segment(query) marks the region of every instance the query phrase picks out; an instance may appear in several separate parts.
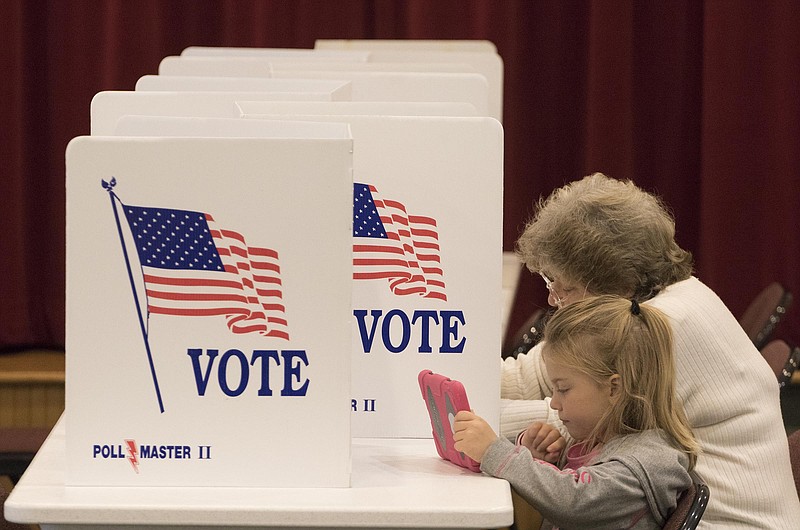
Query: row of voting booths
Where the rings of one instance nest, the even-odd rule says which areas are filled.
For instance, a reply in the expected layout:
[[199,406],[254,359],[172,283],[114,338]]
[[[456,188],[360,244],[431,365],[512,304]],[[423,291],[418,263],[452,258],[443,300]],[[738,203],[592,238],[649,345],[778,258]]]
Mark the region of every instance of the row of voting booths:
[[158,486],[349,487],[351,438],[432,438],[431,426],[416,377],[425,368],[463,382],[472,408],[498,429],[501,316],[503,131],[501,123],[503,63],[492,44],[484,41],[320,41],[311,50],[192,47],[161,61],[157,74],[141,76],[134,90],[99,92],[91,103],[91,135],[71,140],[66,152],[67,258],[66,485],[71,486]]

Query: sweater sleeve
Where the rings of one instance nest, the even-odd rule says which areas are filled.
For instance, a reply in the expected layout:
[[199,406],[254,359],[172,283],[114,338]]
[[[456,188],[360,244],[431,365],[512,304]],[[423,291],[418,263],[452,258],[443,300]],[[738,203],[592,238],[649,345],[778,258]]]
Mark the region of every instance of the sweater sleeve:
[[558,418],[557,412],[550,407],[550,397],[542,400],[530,400],[502,399],[500,407],[500,435],[510,440],[514,440],[518,434],[533,422],[538,421],[554,424],[569,441],[571,439]]
[[540,400],[552,395],[552,388],[549,383],[541,352],[542,342],[532,348],[528,353],[519,355],[515,358],[511,357],[501,361],[501,398],[508,399]]
[[556,413],[549,407],[549,396],[552,396],[552,388],[549,383],[541,352],[541,342],[526,353],[514,358],[509,357],[501,362],[501,390],[500,435],[509,439],[514,439],[518,433],[526,428],[534,421],[540,421],[557,424],[560,430],[565,434]]
[[649,510],[638,480],[622,463],[614,461],[573,470],[568,469],[562,470],[551,464],[534,458],[526,448],[514,445],[499,437],[487,450],[481,462],[481,471],[496,477],[506,479],[518,494],[541,513],[545,519],[559,527],[606,529],[627,527]]

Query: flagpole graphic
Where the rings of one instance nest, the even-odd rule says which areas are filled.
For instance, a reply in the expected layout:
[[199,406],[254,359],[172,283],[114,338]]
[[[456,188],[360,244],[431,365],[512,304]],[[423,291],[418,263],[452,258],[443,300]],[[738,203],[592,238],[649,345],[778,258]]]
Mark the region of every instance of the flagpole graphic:
[[116,184],[116,179],[112,177],[109,182],[101,180],[102,186],[109,194],[120,240],[136,309],[145,346],[151,374],[159,406],[160,412],[164,414],[164,409],[163,402],[150,347],[147,329],[145,325],[139,301],[131,268],[130,261],[125,243],[115,199],[119,201],[113,189]]
[[[109,194],[148,359],[160,410],[164,412],[163,402],[156,374],[149,334],[150,315],[186,317],[226,317],[229,332],[236,334],[256,333],[265,337],[289,340],[289,329],[286,317],[278,252],[274,249],[248,245],[245,237],[239,232],[219,227],[211,214],[198,211],[160,207],[135,206],[124,203],[115,193],[116,179],[112,177],[109,182],[101,180],[102,186]],[[128,226],[143,284],[143,293],[137,292],[133,263],[125,241],[120,209]]]

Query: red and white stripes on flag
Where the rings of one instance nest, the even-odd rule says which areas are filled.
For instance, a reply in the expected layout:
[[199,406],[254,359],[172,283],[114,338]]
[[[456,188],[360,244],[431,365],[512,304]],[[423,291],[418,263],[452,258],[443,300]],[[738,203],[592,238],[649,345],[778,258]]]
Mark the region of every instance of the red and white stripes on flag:
[[201,212],[155,208],[134,207],[125,205],[124,210],[134,236],[143,272],[149,313],[179,316],[225,316],[230,331],[237,334],[258,333],[265,336],[289,339],[288,329],[283,300],[278,253],[273,249],[248,246],[243,235],[237,232],[216,227],[212,216]]
[[354,184],[354,241],[353,248],[354,280],[386,279],[393,294],[399,295],[412,295],[447,300],[441,263],[436,219],[429,217],[409,214],[402,202],[380,197],[374,185]]

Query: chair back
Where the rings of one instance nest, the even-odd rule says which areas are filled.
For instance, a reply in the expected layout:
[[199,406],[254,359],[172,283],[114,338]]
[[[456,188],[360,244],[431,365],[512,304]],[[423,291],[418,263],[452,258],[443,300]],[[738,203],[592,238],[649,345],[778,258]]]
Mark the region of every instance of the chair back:
[[710,491],[706,484],[697,482],[693,484],[681,494],[676,508],[662,528],[666,530],[691,530],[696,528],[707,506],[710,496]]
[[800,361],[800,348],[790,346],[786,341],[779,339],[768,342],[761,350],[761,353],[772,369],[776,376],[779,386],[782,388],[791,382],[792,376],[797,368]]
[[511,357],[515,358],[520,354],[526,353],[537,343],[541,340],[543,328],[547,315],[543,309],[536,309],[520,327],[515,334],[511,335],[508,340],[509,345],[502,353],[502,360]]
[[739,323],[759,350],[766,345],[776,326],[783,318],[790,307],[793,299],[792,294],[777,282],[772,282],[759,293],[751,302],[739,319]]

